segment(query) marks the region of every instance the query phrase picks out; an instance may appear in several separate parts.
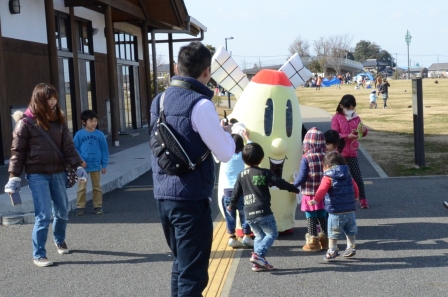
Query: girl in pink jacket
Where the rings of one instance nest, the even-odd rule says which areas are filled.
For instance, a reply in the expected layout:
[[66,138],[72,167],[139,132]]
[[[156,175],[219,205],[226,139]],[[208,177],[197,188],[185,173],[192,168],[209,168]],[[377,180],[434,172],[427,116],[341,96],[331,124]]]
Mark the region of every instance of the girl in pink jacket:
[[357,155],[357,151],[359,146],[358,138],[366,136],[368,132],[367,128],[362,123],[360,117],[353,112],[356,106],[356,100],[353,95],[347,94],[342,97],[337,107],[336,112],[332,119],[331,125],[331,129],[336,130],[345,141],[346,145],[342,151],[342,155],[346,158],[351,174],[359,189],[360,204],[361,208],[365,209],[369,208],[365,193],[364,184],[359,166]]

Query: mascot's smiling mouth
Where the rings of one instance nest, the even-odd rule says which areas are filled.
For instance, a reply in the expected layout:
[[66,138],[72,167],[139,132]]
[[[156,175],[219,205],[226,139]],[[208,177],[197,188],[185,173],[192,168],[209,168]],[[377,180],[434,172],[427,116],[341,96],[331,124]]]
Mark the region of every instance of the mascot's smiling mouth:
[[271,171],[279,177],[282,178],[282,176],[284,161],[287,159],[286,155],[284,159],[277,160],[279,159],[273,159],[269,157]]

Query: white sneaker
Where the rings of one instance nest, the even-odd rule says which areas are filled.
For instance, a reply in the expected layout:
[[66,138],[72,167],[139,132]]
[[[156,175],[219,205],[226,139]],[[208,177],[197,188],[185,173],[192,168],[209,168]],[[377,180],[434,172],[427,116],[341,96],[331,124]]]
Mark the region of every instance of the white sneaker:
[[254,242],[252,238],[245,236],[244,236],[242,240],[242,244],[249,247],[254,247]]
[[59,244],[55,243],[55,244],[57,248],[58,254],[62,255],[63,254],[68,254],[70,251],[67,246],[65,242],[65,241]]
[[34,259],[34,264],[40,267],[45,267],[54,265],[53,264],[53,262],[48,259],[49,258],[43,257],[42,258]]
[[236,248],[243,247],[243,244],[235,238],[229,238],[228,245],[229,247]]

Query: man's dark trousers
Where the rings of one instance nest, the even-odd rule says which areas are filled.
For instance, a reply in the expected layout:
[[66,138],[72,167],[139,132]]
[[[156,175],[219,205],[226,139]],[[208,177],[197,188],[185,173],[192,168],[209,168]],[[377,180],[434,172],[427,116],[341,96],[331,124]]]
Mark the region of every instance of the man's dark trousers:
[[208,283],[208,269],[212,243],[213,233],[213,225],[209,199],[205,198],[197,201],[177,200],[157,200],[162,226],[166,240],[174,256],[172,271],[171,288],[171,297],[177,297],[186,296],[193,297],[197,297],[201,296]]

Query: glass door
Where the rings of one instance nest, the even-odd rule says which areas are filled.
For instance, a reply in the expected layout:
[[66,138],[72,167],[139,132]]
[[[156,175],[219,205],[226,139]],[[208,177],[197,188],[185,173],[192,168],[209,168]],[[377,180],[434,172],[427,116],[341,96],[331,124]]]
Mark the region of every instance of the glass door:
[[73,133],[74,131],[73,127],[75,127],[77,123],[76,118],[76,103],[74,102],[72,94],[74,89],[73,86],[73,78],[72,59],[68,58],[64,58],[58,57],[59,79],[59,98],[58,102],[60,106],[64,113],[69,130]]

